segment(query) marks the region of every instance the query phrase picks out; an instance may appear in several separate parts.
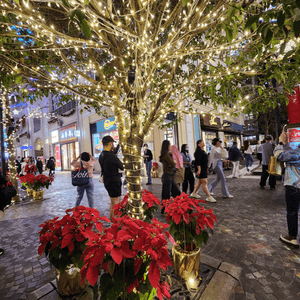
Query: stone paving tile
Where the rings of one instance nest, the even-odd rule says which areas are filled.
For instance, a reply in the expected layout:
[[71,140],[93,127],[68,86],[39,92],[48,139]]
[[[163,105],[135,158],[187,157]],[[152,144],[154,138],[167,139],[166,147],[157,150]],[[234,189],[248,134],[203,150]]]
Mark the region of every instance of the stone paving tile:
[[[300,273],[299,266],[300,260],[299,250],[289,248],[278,240],[279,235],[287,233],[284,189],[281,182],[277,181],[276,191],[260,190],[258,185],[259,179],[248,175],[238,179],[227,178],[228,189],[235,198],[231,199],[224,199],[218,196],[221,190],[219,185],[215,191],[217,202],[204,204],[205,207],[213,208],[218,220],[214,229],[214,233],[206,245],[203,245],[201,251],[210,256],[242,267],[241,284],[240,288],[235,290],[234,300],[241,300],[252,299],[272,300],[295,299],[300,297]],[[10,207],[4,214],[0,211],[0,225],[2,229],[0,236],[0,246],[5,249],[5,254],[0,257],[0,299],[25,299],[28,294],[55,279],[55,270],[50,265],[46,258],[37,254],[39,225],[45,221],[56,216],[62,217],[66,209],[75,206],[76,190],[70,183],[70,172],[61,172],[56,174],[56,178],[49,190],[45,190],[45,199],[41,201],[35,201],[25,200]],[[98,180],[99,175],[94,175],[95,192],[95,208],[108,218],[110,201],[104,186]],[[153,179],[153,185],[144,187],[156,194],[160,199],[161,189],[160,178]],[[156,217],[161,221],[165,220],[158,210]],[[89,205],[85,194],[82,205]],[[208,179],[209,183],[214,179],[215,175],[209,175]],[[230,175],[232,171],[226,171],[224,175]],[[199,194],[205,196],[200,189]],[[146,183],[145,178],[142,183]],[[17,290],[13,289],[19,286]]]

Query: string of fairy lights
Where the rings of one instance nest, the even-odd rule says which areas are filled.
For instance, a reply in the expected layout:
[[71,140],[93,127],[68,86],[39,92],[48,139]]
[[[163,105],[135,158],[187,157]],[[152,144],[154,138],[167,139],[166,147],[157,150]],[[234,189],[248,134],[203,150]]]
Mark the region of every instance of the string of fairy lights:
[[[249,95],[237,100],[236,104],[231,108],[223,107],[219,109],[210,108],[202,109],[186,99],[191,99],[199,86],[203,88],[229,75],[236,76],[244,75],[253,76],[257,74],[256,67],[259,61],[269,60],[272,54],[266,46],[258,61],[258,57],[239,63],[236,53],[246,51],[256,45],[260,45],[262,41],[255,31],[251,33],[239,31],[238,36],[228,43],[224,38],[211,38],[206,40],[205,36],[208,30],[214,31],[217,26],[226,20],[231,3],[220,0],[212,3],[208,0],[191,0],[185,7],[181,7],[181,0],[172,8],[169,0],[165,1],[160,4],[149,0],[142,0],[138,2],[122,0],[116,9],[113,2],[93,2],[93,7],[85,1],[71,0],[67,6],[60,1],[43,1],[45,5],[37,6],[35,0],[21,1],[17,3],[0,0],[0,13],[4,16],[11,14],[16,15],[16,22],[10,21],[0,23],[11,35],[16,28],[29,29],[33,34],[23,35],[33,40],[32,45],[21,45],[20,49],[10,49],[4,42],[0,47],[0,58],[11,66],[12,73],[22,70],[29,76],[49,82],[45,84],[34,83],[38,90],[47,87],[53,87],[58,92],[67,92],[74,94],[74,99],[88,105],[93,105],[104,110],[109,107],[114,114],[120,135],[126,136],[141,142],[151,133],[156,122],[163,123],[166,114],[173,111],[180,116],[185,113],[193,115],[208,113],[214,116],[226,116],[243,111],[242,100],[246,105],[256,100]],[[85,20],[91,29],[91,38],[70,36],[56,24],[50,24],[45,13],[48,7],[59,16],[65,14],[66,19],[74,9],[81,9]],[[67,70],[57,74],[60,69],[53,66],[51,72],[44,66],[30,65],[10,54],[14,51],[22,55],[26,50],[27,56],[43,53],[54,53]],[[130,162],[140,171],[138,164],[141,159],[132,143],[123,142],[122,147],[130,149]],[[135,171],[130,169],[128,176],[132,185],[140,185],[141,179],[130,173]],[[128,66],[133,67],[135,76],[134,84],[128,82]],[[79,20],[76,16],[71,24],[78,32],[82,32]],[[135,199],[140,199],[142,191],[138,191],[128,199],[133,201],[131,205],[136,205]],[[92,52],[105,56],[106,64],[98,62]],[[65,49],[75,51],[67,56]],[[141,206],[133,208],[140,214]],[[295,39],[295,47],[299,46],[299,41]],[[226,59],[231,60],[231,65],[226,64]],[[176,71],[180,71],[181,75],[177,76]],[[36,46],[35,41],[43,45]],[[81,55],[85,60],[77,59]]]

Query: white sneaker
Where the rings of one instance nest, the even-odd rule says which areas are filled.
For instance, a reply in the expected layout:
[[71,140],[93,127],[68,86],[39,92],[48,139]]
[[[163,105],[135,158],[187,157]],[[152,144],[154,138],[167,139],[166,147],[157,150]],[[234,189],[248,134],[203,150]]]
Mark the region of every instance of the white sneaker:
[[190,196],[192,198],[201,199],[201,195],[200,197],[199,195],[195,193],[191,193]]
[[215,194],[213,192],[209,192],[211,196],[214,196]]
[[209,197],[208,198],[207,196],[206,201],[211,202],[216,202],[216,200],[211,196]]
[[227,196],[223,196],[223,198],[233,198],[233,196],[231,195]]

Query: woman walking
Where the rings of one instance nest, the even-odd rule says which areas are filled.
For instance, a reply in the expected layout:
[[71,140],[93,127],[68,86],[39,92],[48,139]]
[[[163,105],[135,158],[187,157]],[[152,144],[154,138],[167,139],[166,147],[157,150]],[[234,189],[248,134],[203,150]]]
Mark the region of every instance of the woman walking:
[[[170,199],[172,193],[173,198],[174,197],[180,195],[180,191],[177,184],[176,184],[174,180],[174,176],[176,169],[176,165],[174,161],[173,160],[171,152],[170,154],[171,147],[170,143],[168,140],[164,140],[162,144],[161,150],[160,161],[163,165],[162,186],[162,200],[166,199]],[[163,209],[161,212],[164,213]]]
[[[82,186],[77,186],[77,195],[76,202],[75,206],[78,207],[80,204],[84,194],[85,189],[86,190],[89,206],[94,209],[94,198],[93,194],[94,190],[93,177],[93,171],[96,161],[89,153],[85,152],[83,152],[83,153],[72,161],[70,164],[76,168],[78,168],[82,167],[87,170],[89,177],[89,183]],[[79,157],[81,160],[81,162],[79,162]]]
[[212,167],[216,174],[216,178],[208,187],[209,192],[212,196],[213,194],[213,190],[217,185],[221,180],[221,186],[222,194],[224,198],[233,198],[233,197],[229,192],[227,186],[225,177],[223,171],[223,160],[228,158],[228,152],[221,146],[221,142],[219,138],[214,138],[212,141],[212,149],[210,153],[209,164],[209,166],[212,162],[213,166]]
[[251,146],[249,141],[244,141],[244,153],[246,165],[246,168],[247,172],[250,172],[249,167],[252,167],[254,160],[252,156],[253,151],[252,146]]
[[206,201],[211,202],[216,202],[216,201],[211,195],[209,192],[207,185],[207,181],[208,161],[208,157],[207,153],[203,150],[205,145],[204,141],[200,139],[199,141],[198,139],[196,146],[196,150],[194,154],[195,160],[196,170],[196,176],[197,180],[194,191],[190,194],[190,197],[199,199],[201,198],[197,193],[198,190],[201,184],[204,192],[207,196]]
[[189,153],[189,148],[187,144],[183,144],[181,147],[181,153],[183,160],[183,165],[185,169],[183,186],[182,187],[183,192],[186,193],[187,193],[188,188],[188,184],[189,186],[190,195],[192,192],[193,194],[195,181],[191,166],[192,160],[192,159]]
[[180,184],[182,184],[184,180],[184,170],[185,172],[183,165],[183,159],[178,149],[177,145],[172,145],[171,148],[171,152],[173,160],[175,163],[176,170],[174,176],[174,180],[179,187],[180,187]]

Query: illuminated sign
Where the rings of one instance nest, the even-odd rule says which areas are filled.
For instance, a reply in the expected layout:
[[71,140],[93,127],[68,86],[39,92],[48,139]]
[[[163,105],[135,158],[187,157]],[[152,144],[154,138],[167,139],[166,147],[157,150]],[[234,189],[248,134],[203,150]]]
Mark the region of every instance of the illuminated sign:
[[114,116],[111,118],[107,118],[109,119],[102,120],[96,123],[97,131],[98,133],[112,130],[116,130],[117,129]]
[[54,143],[58,143],[59,141],[59,137],[58,130],[53,130],[55,131],[51,131],[51,142]]
[[73,141],[77,141],[78,138],[77,137],[75,134],[76,128],[76,124],[71,124],[73,125],[70,125],[61,129],[60,130],[60,142],[64,143]]

